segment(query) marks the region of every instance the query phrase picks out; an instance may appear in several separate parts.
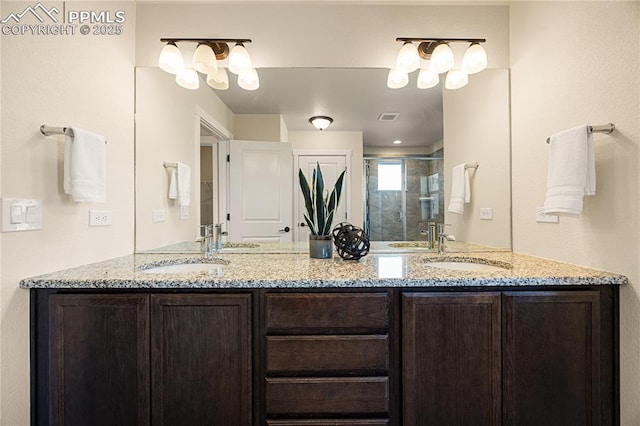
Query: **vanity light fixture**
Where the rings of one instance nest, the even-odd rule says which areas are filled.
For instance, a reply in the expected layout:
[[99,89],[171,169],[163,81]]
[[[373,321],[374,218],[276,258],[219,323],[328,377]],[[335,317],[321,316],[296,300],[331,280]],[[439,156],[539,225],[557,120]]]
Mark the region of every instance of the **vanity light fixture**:
[[321,130],[325,130],[333,121],[334,120],[330,117],[326,116],[314,116],[309,119],[309,121],[316,129]]
[[[468,75],[483,71],[487,66],[487,54],[481,45],[487,39],[459,38],[417,38],[399,37],[395,40],[403,43],[396,59],[395,66],[389,70],[387,81],[387,87],[394,89],[402,88],[408,84],[408,74],[420,68],[417,83],[417,88],[424,89],[435,87],[439,82],[438,74],[447,73],[445,84],[445,89],[455,89],[463,87],[468,83]],[[461,62],[456,62],[450,43],[469,43]],[[418,43],[417,48],[413,43]]]
[[[227,72],[219,61],[227,60],[228,70],[238,75],[238,85],[245,90],[255,90],[259,88],[259,78],[244,44],[251,43],[251,39],[208,39],[186,38],[160,38],[161,42],[166,43],[161,52],[158,63],[160,68],[169,73],[176,74],[176,81],[180,86],[193,90],[199,88],[199,79],[198,72],[206,75],[206,83],[215,90],[226,90],[229,86],[229,80]],[[177,43],[196,43],[197,45],[191,61],[191,66],[186,66],[182,53],[178,47]],[[228,43],[235,43],[234,47],[230,50]]]

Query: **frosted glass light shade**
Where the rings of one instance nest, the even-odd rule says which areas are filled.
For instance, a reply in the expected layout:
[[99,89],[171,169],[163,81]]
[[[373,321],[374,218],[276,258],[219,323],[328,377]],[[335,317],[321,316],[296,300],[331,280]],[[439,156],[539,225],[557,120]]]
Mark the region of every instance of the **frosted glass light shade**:
[[219,67],[216,73],[207,75],[206,81],[209,86],[214,89],[219,90],[226,90],[229,88],[229,84],[228,75],[225,69],[221,67]]
[[330,117],[326,116],[314,116],[309,119],[309,120],[314,127],[319,130],[323,130],[327,128],[333,121],[334,120]]
[[439,81],[439,74],[429,68],[424,68],[419,71],[417,82],[417,89],[426,89],[434,87],[438,85]]
[[250,69],[249,71],[241,73],[238,77],[238,85],[242,88],[246,90],[255,90],[259,88],[259,80],[257,72],[255,69]]
[[228,60],[228,67],[229,71],[237,75],[247,72],[253,68],[251,59],[245,47],[240,43],[239,43],[234,46],[229,55]]
[[457,69],[451,69],[447,74],[445,82],[445,88],[448,89],[453,90],[461,88],[467,85],[469,80],[467,74],[462,71],[463,70]]
[[193,67],[199,72],[207,75],[216,73],[218,68],[215,54],[209,45],[203,43],[198,45],[193,55],[192,63]]
[[409,80],[408,73],[397,69],[390,69],[387,80],[387,87],[393,89],[398,89],[404,87],[408,84]]
[[461,68],[464,72],[468,74],[472,74],[477,73],[483,70],[487,67],[487,57],[486,53],[484,49],[480,44],[476,43],[472,43],[469,48],[465,52],[461,64]]
[[184,60],[182,54],[178,48],[174,43],[167,43],[163,48],[160,54],[158,62],[159,67],[166,72],[173,74],[176,74],[180,69],[184,68]]
[[182,68],[176,75],[176,83],[182,87],[188,89],[193,90],[197,90],[199,87],[199,78],[197,73],[195,69],[191,68]]
[[431,56],[431,69],[439,74],[446,72],[453,68],[455,62],[454,55],[450,47],[445,43],[437,45]]
[[418,51],[416,46],[410,42],[406,42],[401,48],[398,54],[396,62],[396,68],[407,73],[413,72],[419,68],[420,64],[420,59]]

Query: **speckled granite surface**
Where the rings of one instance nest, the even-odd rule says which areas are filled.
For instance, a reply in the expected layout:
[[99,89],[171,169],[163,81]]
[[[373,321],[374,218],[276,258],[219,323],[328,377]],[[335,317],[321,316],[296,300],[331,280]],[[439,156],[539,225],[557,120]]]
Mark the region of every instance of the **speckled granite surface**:
[[[198,255],[176,254],[137,254],[30,278],[23,279],[19,285],[23,288],[74,288],[78,289],[123,288],[183,288],[229,288],[234,289],[255,288],[410,287],[511,286],[579,285],[625,284],[628,280],[624,276],[509,252],[489,252],[468,254],[451,254],[442,259],[431,253],[371,254],[358,261],[344,261],[338,256],[328,260],[309,259],[308,253],[277,253],[265,254],[224,253],[212,259],[203,259]],[[477,262],[507,267],[495,272],[484,272],[449,270],[429,266],[429,260],[462,260],[470,258]],[[210,262],[224,265],[202,272],[152,274],[142,271],[146,268],[182,262]]]

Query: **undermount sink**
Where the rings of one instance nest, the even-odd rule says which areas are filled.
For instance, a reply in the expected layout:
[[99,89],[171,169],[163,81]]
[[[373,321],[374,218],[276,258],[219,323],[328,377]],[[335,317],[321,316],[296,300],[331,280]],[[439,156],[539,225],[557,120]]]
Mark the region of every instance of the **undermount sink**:
[[206,272],[210,275],[222,275],[223,267],[226,266],[222,263],[208,262],[175,262],[177,263],[163,264],[157,266],[143,267],[141,268],[141,272],[153,274],[162,274],[189,273]]
[[446,259],[436,260],[427,262],[427,266],[444,269],[462,271],[485,272],[494,272],[509,270],[509,265],[501,262],[493,262],[482,259],[464,258],[459,259],[451,258]]

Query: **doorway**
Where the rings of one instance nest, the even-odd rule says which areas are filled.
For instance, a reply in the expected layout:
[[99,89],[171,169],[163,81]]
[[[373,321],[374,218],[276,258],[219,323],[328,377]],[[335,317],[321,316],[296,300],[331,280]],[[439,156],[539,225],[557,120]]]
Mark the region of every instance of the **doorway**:
[[416,241],[425,239],[421,232],[426,229],[428,222],[444,222],[443,158],[438,157],[369,157],[365,160],[365,230],[372,241]]

